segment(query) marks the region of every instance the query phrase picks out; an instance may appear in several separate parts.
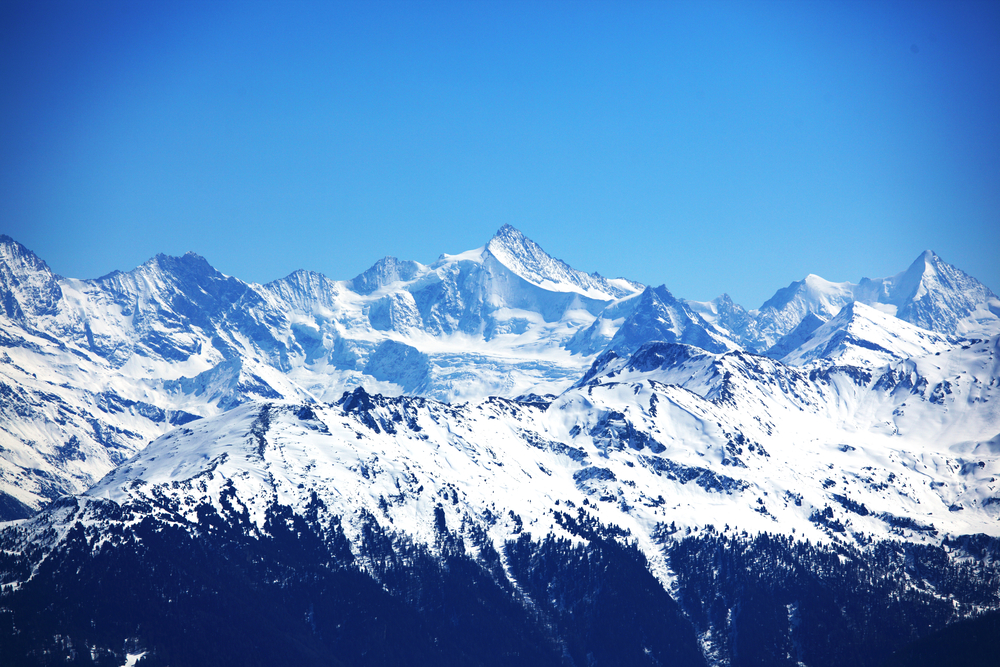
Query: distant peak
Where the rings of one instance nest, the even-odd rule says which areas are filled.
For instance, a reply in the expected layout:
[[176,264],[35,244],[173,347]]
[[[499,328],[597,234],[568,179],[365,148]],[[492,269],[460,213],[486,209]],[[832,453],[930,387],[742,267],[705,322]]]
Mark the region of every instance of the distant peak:
[[208,264],[207,259],[192,251],[187,251],[184,255],[178,256],[169,255],[164,253],[158,253],[150,260],[145,264],[157,263],[162,265],[166,265],[203,263]]
[[924,250],[920,255],[919,254],[911,264],[908,271],[921,270],[928,266],[935,266],[943,262],[938,255],[932,250]]
[[872,310],[856,301],[851,301],[842,306],[841,308],[833,319],[840,320],[853,320],[857,314],[864,314],[865,309]]
[[818,275],[810,273],[799,283],[805,286],[808,290],[823,292],[838,292],[848,288],[850,282],[834,282],[826,279]]
[[20,254],[35,255],[32,251],[21,244],[10,236],[3,234],[5,235],[0,235],[0,245],[14,247]]
[[645,297],[652,298],[654,297],[664,302],[672,302],[676,300],[664,283],[658,286],[646,286],[642,293]]
[[566,270],[573,271],[564,262],[553,258],[538,245],[513,226],[505,223],[487,244],[486,249],[504,264],[513,269],[518,265],[524,264],[533,272],[544,272],[543,266],[552,263],[560,265]]
[[371,267],[351,280],[351,289],[359,294],[368,295],[384,286],[395,282],[412,280],[420,271],[421,265],[411,260],[401,260],[392,256],[386,256],[379,260]]
[[0,248],[4,248],[0,254],[0,262],[8,264],[17,263],[31,269],[51,273],[51,271],[45,262],[32,251],[11,237],[5,234],[0,236]]
[[641,287],[633,282],[625,285],[604,279],[598,273],[590,274],[574,269],[565,262],[551,255],[513,226],[504,224],[486,246],[485,251],[503,266],[530,283],[555,291],[574,291],[596,299],[609,300],[638,293]]
[[400,260],[394,256],[388,255],[376,261],[371,268],[380,267],[394,266],[399,264]]
[[[142,264],[137,270],[155,271],[176,276],[184,275],[193,276],[208,276],[219,277],[223,275],[202,256],[190,251],[181,256],[175,256],[159,253]],[[100,279],[108,278],[116,274],[113,272]]]
[[919,254],[906,270],[895,279],[900,286],[906,286],[902,289],[909,295],[919,288],[920,284],[928,273],[934,273],[936,268],[942,263],[939,257],[932,250],[926,250]]
[[515,246],[522,246],[526,244],[531,246],[538,247],[535,243],[526,237],[521,231],[509,224],[504,224],[496,233],[489,242],[488,247],[498,243],[508,247]]
[[319,278],[326,279],[326,276],[322,273],[306,269],[296,269],[290,273],[284,278],[287,280],[293,280],[312,279]]
[[500,228],[495,235],[495,237],[500,237],[511,236],[511,235],[523,237],[523,235],[518,229],[513,226],[509,224],[504,224]]

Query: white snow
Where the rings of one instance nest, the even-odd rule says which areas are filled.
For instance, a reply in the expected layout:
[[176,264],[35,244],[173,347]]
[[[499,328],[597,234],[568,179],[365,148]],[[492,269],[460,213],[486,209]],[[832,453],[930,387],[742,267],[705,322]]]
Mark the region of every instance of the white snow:
[[135,654],[131,653],[126,654],[126,661],[122,667],[133,667],[137,664],[139,660],[145,656],[147,652],[143,652]]
[[[1000,506],[989,499],[999,497],[1000,451],[997,441],[1000,339],[887,366],[883,375],[859,379],[846,370],[826,371],[817,377],[758,356],[698,354],[668,368],[641,372],[622,367],[595,383],[566,392],[544,410],[497,398],[455,406],[414,399],[385,400],[368,414],[382,426],[376,431],[336,405],[313,406],[319,422],[299,418],[297,405],[272,404],[262,451],[254,429],[260,430],[262,404],[250,404],[164,435],[86,493],[120,502],[173,498],[194,523],[196,505],[207,501],[223,513],[219,490],[231,483],[260,531],[267,508],[275,502],[302,510],[315,490],[332,515],[341,516],[350,539],[360,517],[372,515],[386,528],[402,531],[434,547],[433,509],[440,504],[452,529],[479,523],[498,545],[517,534],[519,524],[532,533],[564,535],[552,511],[584,506],[600,520],[627,528],[654,565],[662,555],[652,536],[657,523],[673,524],[681,530],[705,528],[791,534],[816,541],[889,538],[937,543],[947,534],[1000,533]],[[810,517],[829,506],[846,531],[830,532]],[[936,401],[935,388],[947,379],[950,390]],[[892,517],[913,520],[907,528],[892,525]],[[580,471],[597,468],[609,471],[589,478]],[[866,509],[854,512],[838,496]],[[915,377],[916,393],[902,383]]]
[[[483,247],[423,265],[411,263],[370,294],[303,270],[267,285],[246,284],[216,273],[198,256],[155,257],[135,270],[91,281],[58,278],[9,244],[0,243],[25,298],[35,293],[29,326],[0,314],[0,332],[6,340],[0,360],[0,383],[12,390],[0,405],[0,490],[35,508],[62,492],[80,493],[114,469],[98,489],[114,498],[135,475],[163,484],[199,475],[226,450],[231,458],[219,467],[252,498],[301,502],[297,487],[268,481],[278,466],[291,467],[281,475],[329,488],[331,507],[385,515],[377,500],[411,479],[443,494],[447,480],[464,490],[458,504],[448,504],[449,522],[494,506],[510,509],[545,532],[555,499],[591,503],[602,519],[629,527],[644,541],[655,522],[668,519],[686,527],[737,525],[747,529],[781,531],[785,525],[818,539],[830,538],[808,515],[828,505],[841,513],[834,491],[868,506],[870,516],[850,516],[852,530],[887,534],[878,512],[918,516],[940,532],[996,532],[996,456],[1000,420],[993,397],[999,385],[995,337],[975,343],[942,336],[891,317],[886,310],[912,307],[911,294],[939,294],[950,285],[966,286],[973,301],[981,296],[958,271],[929,254],[893,279],[834,284],[812,275],[790,287],[764,335],[775,335],[805,312],[821,312],[830,318],[784,359],[799,369],[738,351],[720,356],[689,347],[684,359],[653,368],[630,368],[628,359],[617,359],[596,375],[597,386],[574,386],[635,309],[643,286],[575,271],[509,227]],[[419,414],[423,431],[371,434],[329,405],[317,410],[331,432],[281,446],[317,464],[327,477],[315,477],[290,459],[259,462],[238,456],[257,405],[235,407],[243,400],[332,403],[354,388],[398,396],[404,382],[455,407],[434,403]],[[180,261],[210,286],[240,294],[237,304],[193,319],[183,299],[208,297],[204,289],[193,296],[169,268]],[[732,493],[717,493],[654,470],[638,456],[656,456],[750,485]],[[365,370],[385,341],[402,343],[427,362],[396,377],[377,379]],[[608,419],[621,420],[665,448],[660,452],[615,448],[594,435]],[[616,480],[573,481],[584,465],[565,454],[532,446],[526,433],[589,453],[587,466],[608,469]],[[392,507],[387,516],[424,533],[430,491]],[[546,412],[485,400],[491,394],[511,397],[528,393],[561,395]],[[989,330],[1000,300],[982,297],[974,313],[979,320],[961,331]],[[62,295],[55,307],[41,308],[42,294],[56,284]],[[692,309],[718,327],[719,303]],[[374,482],[357,475],[361,464],[386,472]],[[173,428],[181,411],[210,419]],[[760,446],[767,456],[731,442],[737,433]],[[822,486],[831,464],[839,476],[831,490]],[[498,540],[509,535],[512,524],[492,528]],[[197,447],[190,461],[179,453],[182,447]],[[931,539],[918,531],[907,539]]]

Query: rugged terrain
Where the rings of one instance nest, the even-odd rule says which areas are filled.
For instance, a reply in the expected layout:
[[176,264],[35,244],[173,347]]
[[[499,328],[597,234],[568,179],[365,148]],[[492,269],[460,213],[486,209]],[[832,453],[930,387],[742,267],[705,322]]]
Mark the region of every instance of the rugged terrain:
[[550,256],[515,229],[505,226],[483,247],[426,265],[386,258],[353,280],[337,281],[304,270],[263,286],[222,275],[199,256],[156,257],[133,271],[85,281],[61,278],[13,239],[0,238],[1,448],[3,516],[13,520],[0,533],[0,656],[9,664],[45,664],[66,659],[112,665],[143,653],[148,664],[269,664],[287,654],[298,664],[550,664],[877,665],[934,631],[1000,609],[1000,298],[929,251],[896,277],[835,285],[813,275],[780,291],[758,310],[747,311],[724,296],[706,304],[680,300],[666,289],[579,272]]

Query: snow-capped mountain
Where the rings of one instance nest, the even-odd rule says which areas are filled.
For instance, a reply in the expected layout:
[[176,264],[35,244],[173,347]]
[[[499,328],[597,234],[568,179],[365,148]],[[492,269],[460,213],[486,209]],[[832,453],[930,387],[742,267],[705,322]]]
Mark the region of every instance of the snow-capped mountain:
[[[0,321],[5,357],[0,369],[7,394],[0,434],[0,486],[8,517],[22,516],[63,493],[79,493],[117,463],[181,421],[217,414],[251,400],[335,400],[344,390],[359,386],[386,394],[409,393],[453,401],[478,399],[488,395],[557,394],[578,381],[597,356],[610,349],[625,356],[650,341],[684,342],[718,354],[744,345],[755,350],[785,331],[767,353],[792,364],[835,354],[836,345],[818,343],[845,305],[868,302],[906,317],[921,317],[952,336],[993,326],[998,299],[981,284],[927,252],[906,271],[890,279],[835,285],[812,276],[781,291],[758,311],[747,312],[725,296],[706,305],[675,298],[665,286],[645,288],[637,283],[580,272],[552,257],[514,228],[506,225],[482,248],[441,258],[431,266],[386,257],[352,280],[338,281],[304,270],[261,286],[219,273],[200,255],[156,256],[138,268],[89,281],[56,277],[41,259],[9,237],[0,238],[0,272],[4,311]],[[880,330],[888,331],[903,320],[886,316],[860,336],[868,365],[931,350],[907,344],[887,355],[876,352]],[[857,338],[860,324],[854,323],[849,334]],[[906,340],[931,334],[909,332]]]
[[[417,397],[383,397],[357,388],[334,403],[249,403],[163,435],[81,496],[0,532],[4,561],[5,604],[16,623],[64,577],[102,578],[119,569],[149,571],[178,567],[195,573],[187,591],[168,592],[175,579],[151,580],[153,608],[169,614],[173,599],[233,594],[224,581],[201,579],[202,564],[188,553],[231,553],[262,568],[251,591],[281,581],[279,609],[305,618],[288,632],[337,636],[333,626],[347,621],[320,601],[348,585],[330,579],[353,571],[389,596],[377,609],[414,609],[432,619],[439,613],[479,616],[464,605],[494,595],[494,615],[467,622],[463,631],[492,640],[493,623],[524,624],[515,641],[540,664],[579,664],[585,657],[602,664],[654,664],[672,656],[682,664],[753,665],[752,655],[791,641],[797,648],[777,664],[835,665],[857,653],[861,664],[876,664],[922,632],[1000,606],[993,553],[1000,554],[1000,540],[991,540],[1000,519],[1000,456],[996,444],[1000,337],[886,367],[880,375],[845,365],[808,372],[738,350],[717,355],[684,344],[650,343],[626,358],[607,351],[584,382],[553,400],[492,398],[457,406]],[[37,623],[108,654],[128,642],[153,655],[183,653],[177,642],[197,630],[183,625],[171,636],[138,629],[112,610],[87,631],[43,615]],[[600,597],[606,586],[633,604],[647,595],[658,601],[656,613],[603,616],[608,639],[586,625],[612,603]],[[900,610],[910,624],[859,623],[839,601]],[[716,615],[708,602],[734,596],[736,607],[765,608],[764,625],[756,612]],[[782,572],[782,596],[742,594]],[[738,560],[728,566],[690,564],[723,547]],[[438,630],[452,663],[466,658],[450,633]],[[587,567],[598,560],[601,572],[629,572],[607,585]],[[30,640],[59,655],[68,645],[32,635]],[[422,630],[405,639],[386,629],[391,646],[423,641]],[[830,651],[821,638],[834,628],[844,644]],[[343,652],[350,641],[334,639],[327,651]],[[70,596],[71,604],[89,598],[83,590]],[[372,601],[355,613],[376,614]],[[267,642],[285,641],[268,629]],[[861,567],[858,582],[844,575]]]
[[[352,280],[337,281],[305,270],[262,286],[222,274],[197,255],[155,257],[136,269],[91,280],[63,279],[12,238],[0,238],[0,513],[12,522],[0,527],[0,662],[31,665],[38,655],[119,665],[143,653],[148,664],[240,663],[353,664],[546,664],[875,665],[928,632],[1000,607],[1000,334],[995,333],[1000,303],[989,289],[930,253],[893,278],[836,284],[811,276],[780,291],[759,310],[747,311],[724,296],[709,303],[685,302],[666,289],[576,271],[507,225],[482,247],[425,264],[388,257]],[[248,633],[218,621],[230,612]],[[239,610],[224,613],[218,601],[237,599]]]
[[61,296],[57,278],[45,263],[35,255],[6,235],[0,235],[0,298],[3,304],[3,311],[7,318],[23,324],[29,319],[53,313]]
[[620,353],[631,353],[649,341],[684,342],[715,352],[733,348],[737,345],[709,324],[685,302],[674,297],[664,285],[658,287],[647,287],[640,294],[617,300],[603,310],[590,327],[582,330],[567,343],[566,347],[574,352],[591,355],[607,350],[614,350]]
[[39,258],[7,236],[0,241],[4,315],[0,322],[7,364],[1,368],[11,397],[5,404],[0,479],[13,518],[64,493],[77,493],[179,420],[216,414],[253,399],[332,400],[347,387],[364,386],[387,393],[412,392],[451,400],[497,394],[558,391],[572,383],[591,361],[586,355],[574,355],[561,345],[617,297],[640,292],[640,285],[583,274],[550,257],[513,228],[505,227],[483,248],[441,259],[431,266],[385,258],[354,280],[336,281],[302,270],[266,285],[249,284],[219,272],[193,252],[181,257],[157,256],[130,272],[116,272],[92,281],[56,277]]
[[[712,354],[685,344],[650,343],[626,359],[607,353],[589,380],[549,402],[495,398],[454,406],[429,399],[370,395],[359,387],[333,404],[249,404],[214,418],[198,420],[157,440],[88,491],[86,495],[122,502],[150,501],[152,495],[175,499],[174,508],[219,501],[220,488],[231,483],[252,521],[260,523],[270,502],[303,509],[315,495],[349,527],[350,518],[377,513],[393,526],[427,542],[433,534],[433,516],[424,510],[449,489],[448,525],[457,525],[501,508],[544,533],[558,530],[551,517],[556,500],[575,508],[588,499],[600,521],[626,528],[647,547],[655,524],[668,516],[683,527],[731,524],[757,532],[794,533],[822,542],[836,533],[813,516],[828,505],[844,526],[843,539],[863,541],[898,534],[896,519],[933,526],[939,534],[995,533],[1000,515],[1000,454],[992,452],[1000,415],[1000,337],[917,360],[902,361],[874,373],[846,365],[808,372],[743,352]],[[512,536],[512,524],[505,521],[484,527],[498,545]],[[212,471],[210,485],[175,487],[173,482],[205,478]],[[915,530],[906,536],[925,541],[927,535]],[[683,503],[659,504],[658,495]],[[383,500],[400,496],[387,510]]]
[[[918,327],[858,302],[851,302],[843,307],[837,315],[822,323],[812,320],[818,325],[785,354],[779,356],[780,349],[771,348],[767,356],[778,358],[786,364],[800,366],[812,361],[822,359],[841,365],[881,367],[892,362],[947,351],[957,346],[962,340]],[[806,331],[801,324],[792,333],[801,335]],[[791,347],[794,337],[780,341]],[[810,319],[814,317],[810,312],[806,317]]]
[[734,340],[738,338],[740,344],[747,349],[755,351],[760,349],[760,341],[756,333],[756,322],[753,315],[740,305],[735,303],[728,294],[724,294],[709,302],[699,302],[683,300],[684,304],[709,324],[718,328],[728,337]]
[[804,322],[825,321],[837,315],[844,306],[858,302],[925,329],[948,335],[983,337],[1000,333],[1000,299],[986,286],[957,268],[944,262],[933,251],[925,251],[904,271],[892,277],[879,279],[864,278],[858,283],[834,283],[812,274],[779,290],[757,310],[746,312],[724,295],[711,302],[689,302],[690,306],[749,350],[764,353]]
[[984,285],[959,269],[944,262],[933,251],[925,251],[907,270],[890,278],[879,280],[863,279],[857,287],[858,300],[871,305],[882,304],[885,311],[920,327],[942,333],[969,336],[989,335],[995,333],[1000,315],[1000,299]]
[[563,292],[570,291],[581,293],[592,298],[605,301],[628,296],[642,290],[641,284],[621,278],[608,280],[595,273],[589,274],[573,269],[560,260],[551,257],[539,246],[510,225],[504,225],[490,241],[484,250],[508,270],[528,282],[549,291]]

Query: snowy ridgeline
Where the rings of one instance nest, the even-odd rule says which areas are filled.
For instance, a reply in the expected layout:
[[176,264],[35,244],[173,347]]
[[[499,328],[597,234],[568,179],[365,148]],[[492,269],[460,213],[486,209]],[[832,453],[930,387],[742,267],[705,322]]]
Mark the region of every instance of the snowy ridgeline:
[[[82,492],[158,436],[198,418],[218,415],[250,401],[333,402],[358,386],[383,395],[415,394],[456,404],[489,396],[556,395],[597,376],[610,357],[638,368],[649,364],[649,344],[658,341],[719,359],[763,352],[801,370],[759,359],[762,369],[748,384],[770,396],[777,378],[795,374],[821,384],[820,412],[842,419],[838,429],[895,433],[903,449],[917,449],[913,434],[941,429],[910,427],[924,402],[936,409],[951,399],[948,423],[969,423],[938,442],[967,448],[995,436],[985,402],[958,405],[946,391],[972,378],[990,388],[994,378],[978,368],[954,367],[954,378],[924,363],[909,403],[898,399],[902,391],[877,381],[891,368],[894,375],[930,356],[960,350],[998,330],[1000,301],[980,283],[926,252],[907,271],[887,279],[833,285],[813,275],[780,291],[759,310],[747,312],[724,296],[708,304],[677,299],[666,289],[577,271],[549,255],[515,229],[506,225],[483,248],[443,257],[430,266],[387,257],[353,280],[337,281],[304,270],[263,286],[220,274],[198,255],[158,256],[134,270],[89,281],[52,275],[45,263],[10,238],[0,238],[0,393],[0,516],[16,519],[64,494]],[[775,417],[764,404],[752,404],[740,419],[805,432],[791,413]],[[835,366],[852,366],[854,377],[872,378],[863,391],[855,380],[844,395],[818,378]],[[694,375],[661,363],[655,378],[709,396]],[[879,424],[856,426],[852,420],[876,413]],[[947,455],[954,460],[968,455],[956,450]],[[899,413],[881,414],[890,402]],[[768,435],[758,439],[771,449]]]
[[339,282],[304,270],[263,286],[222,275],[199,256],[157,257],[135,270],[86,281],[60,278],[17,242],[0,237],[0,513],[0,545],[0,662],[31,664],[37,655],[110,664],[321,663],[332,654],[350,664],[538,664],[881,665],[896,650],[930,632],[1000,606],[1000,300],[981,284],[927,252],[897,277],[835,285],[813,275],[780,291],[758,310],[747,311],[724,296],[705,304],[676,299],[667,289],[575,271],[508,226],[481,248],[424,265],[387,257],[355,279]]
[[916,361],[908,360],[874,373],[852,367],[800,370],[745,353],[713,355],[685,345],[653,343],[626,360],[610,354],[587,382],[555,398],[489,399],[454,406],[423,398],[373,396],[358,388],[333,404],[252,403],[215,418],[196,421],[157,440],[90,490],[87,495],[121,501],[160,495],[176,498],[179,507],[222,502],[222,488],[231,483],[258,527],[271,501],[303,510],[316,494],[332,514],[347,517],[369,514],[385,517],[398,529],[433,542],[433,505],[442,503],[451,526],[475,517],[502,543],[523,526],[526,531],[558,531],[553,508],[588,506],[602,522],[623,526],[648,546],[661,521],[686,530],[710,525],[799,535],[818,542],[835,538],[857,542],[892,537],[938,542],[944,534],[996,533],[1000,509],[997,382],[999,340],[993,339]]
[[[81,646],[110,662],[146,651],[152,664],[246,662],[274,652],[302,664],[321,664],[323,655],[368,665],[373,647],[406,655],[382,658],[371,664],[510,664],[648,664],[651,658],[687,665],[750,665],[787,647],[787,660],[762,664],[880,665],[898,648],[952,623],[1000,608],[1000,541],[980,533],[994,533],[998,515],[996,442],[941,445],[942,433],[964,438],[981,429],[950,408],[971,402],[994,403],[996,390],[972,378],[937,396],[921,365],[901,365],[874,379],[842,366],[808,374],[744,352],[712,356],[688,345],[653,343],[626,360],[609,354],[589,382],[553,398],[490,399],[453,406],[427,398],[372,396],[359,387],[332,404],[256,402],[182,426],[153,442],[82,496],[60,499],[38,515],[0,529],[0,597],[11,623],[28,631],[0,635],[0,650],[13,657],[43,651],[69,660]],[[946,376],[954,364],[997,357],[995,340],[932,358]],[[913,424],[936,426],[913,434],[903,418],[895,423],[907,439],[884,428],[883,418],[907,403]],[[679,374],[691,377],[691,390],[667,382]],[[755,403],[772,422],[745,413]]]

